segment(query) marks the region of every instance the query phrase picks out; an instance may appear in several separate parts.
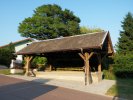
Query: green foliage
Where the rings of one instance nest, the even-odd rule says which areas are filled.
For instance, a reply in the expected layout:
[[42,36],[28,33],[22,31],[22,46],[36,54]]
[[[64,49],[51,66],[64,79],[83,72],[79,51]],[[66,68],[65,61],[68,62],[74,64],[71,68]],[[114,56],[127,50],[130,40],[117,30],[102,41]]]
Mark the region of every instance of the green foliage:
[[120,32],[120,38],[117,40],[119,40],[117,46],[116,44],[117,49],[117,51],[116,49],[117,53],[114,58],[114,71],[117,76],[122,78],[125,77],[133,77],[133,15],[130,13],[128,13],[124,19],[123,23],[122,21],[122,26],[123,30],[121,31]]
[[119,40],[116,46],[117,50],[117,52],[122,54],[126,54],[130,52],[131,54],[131,51],[133,55],[133,15],[130,13],[128,13],[124,19],[123,23],[122,21],[122,27],[123,29],[124,30],[120,31],[120,36],[118,40]]
[[116,79],[115,75],[113,71],[113,65],[114,61],[113,57],[104,57],[102,60],[102,67],[104,70],[103,71],[104,79],[107,79],[112,80]]
[[123,54],[116,54],[115,57],[114,61],[115,65],[114,63],[114,68],[113,68],[116,75],[117,76],[121,78],[127,77],[125,78],[132,77],[133,77],[133,55],[131,54],[121,55]]
[[114,75],[113,71],[107,70],[103,70],[104,79],[115,80],[116,78],[115,73]]
[[126,100],[132,100],[133,98],[133,94],[132,96],[133,92],[133,80],[131,79],[117,79],[117,80],[116,84],[111,87],[107,92],[106,95],[115,96],[122,98]]
[[0,72],[0,74],[9,75],[10,75],[10,69],[1,69]]
[[103,30],[99,28],[90,28],[85,26],[81,26],[83,27],[80,27],[80,30],[82,34],[90,33],[97,32],[102,32]]
[[14,51],[14,46],[11,44],[9,44],[9,46],[1,48],[0,49],[0,64],[5,65],[9,67],[10,63],[11,63],[11,59],[15,58],[14,57],[13,52],[14,54],[15,49]]
[[24,37],[29,37],[34,38],[40,40],[45,39],[49,39],[58,37],[63,36],[68,36],[78,34],[80,34],[79,23],[80,23],[80,19],[74,15],[71,11],[67,9],[63,10],[62,9],[61,7],[55,4],[52,5],[50,4],[46,5],[43,5],[35,9],[34,13],[32,17],[25,18],[20,24],[18,28],[19,33]]
[[36,67],[40,70],[44,70],[45,68],[46,62],[47,64],[47,59],[44,57],[40,57],[36,56],[33,60],[32,63],[32,67],[36,68]]
[[108,56],[106,56],[102,58],[102,66],[104,79],[107,79],[112,80],[116,79],[115,75],[113,71],[113,66],[114,60],[112,56],[106,57]]

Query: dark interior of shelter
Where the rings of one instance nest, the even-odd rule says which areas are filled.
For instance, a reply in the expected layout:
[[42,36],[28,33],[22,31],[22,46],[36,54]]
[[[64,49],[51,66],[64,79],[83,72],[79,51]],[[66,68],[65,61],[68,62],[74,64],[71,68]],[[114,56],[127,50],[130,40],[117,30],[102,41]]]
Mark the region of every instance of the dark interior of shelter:
[[[80,57],[78,53],[80,53],[80,51],[72,51],[68,52],[60,52],[48,53],[44,55],[46,56],[48,61],[47,65],[50,65],[52,66],[52,70],[56,70],[60,69],[64,70],[66,67],[68,70],[77,71],[84,71],[84,60]],[[98,71],[98,66],[99,62],[98,59],[97,54],[95,54],[90,58],[89,62],[90,66],[90,70],[93,72]],[[46,66],[48,67],[50,66]]]

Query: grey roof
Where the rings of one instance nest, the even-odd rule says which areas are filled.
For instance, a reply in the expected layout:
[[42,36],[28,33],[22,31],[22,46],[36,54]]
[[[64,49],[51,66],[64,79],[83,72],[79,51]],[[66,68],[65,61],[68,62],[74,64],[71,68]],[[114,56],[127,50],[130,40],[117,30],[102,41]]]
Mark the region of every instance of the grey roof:
[[57,52],[63,51],[76,50],[80,50],[81,48],[84,49],[100,49],[103,44],[103,41],[104,43],[106,37],[109,32],[99,32],[95,33],[91,33],[79,35],[71,36],[67,37],[63,37],[54,39],[50,39],[37,42],[34,42],[18,52],[15,54],[33,54],[42,53]]
[[[19,44],[19,43],[27,41],[34,41],[34,40],[30,38],[28,38],[14,42],[10,42],[14,45]],[[10,45],[10,43],[2,46],[0,46],[0,48],[2,48],[6,47]]]

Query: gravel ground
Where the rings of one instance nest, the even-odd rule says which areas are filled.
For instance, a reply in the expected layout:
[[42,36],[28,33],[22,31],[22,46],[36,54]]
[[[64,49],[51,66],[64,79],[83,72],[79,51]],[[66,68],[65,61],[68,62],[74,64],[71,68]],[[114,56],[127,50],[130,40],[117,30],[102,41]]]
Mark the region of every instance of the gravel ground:
[[116,83],[114,80],[102,80],[101,82],[85,86],[84,83],[85,82],[75,81],[66,80],[52,79],[46,79],[34,77],[30,77],[18,75],[8,75],[8,76],[16,78],[23,79],[25,80],[38,82],[50,85],[58,86],[67,88],[81,91],[91,93],[103,95],[105,95],[105,94],[110,87]]

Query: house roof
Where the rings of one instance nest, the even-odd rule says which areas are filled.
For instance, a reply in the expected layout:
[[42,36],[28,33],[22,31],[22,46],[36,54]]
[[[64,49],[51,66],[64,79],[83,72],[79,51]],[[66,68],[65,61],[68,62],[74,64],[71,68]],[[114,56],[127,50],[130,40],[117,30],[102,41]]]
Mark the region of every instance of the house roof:
[[[14,45],[24,42],[29,41],[33,41],[33,39],[29,38],[21,40],[14,42],[10,42]],[[10,43],[2,46],[0,46],[0,48],[2,48],[6,47],[10,45]]]
[[99,32],[95,33],[91,33],[79,35],[71,36],[67,37],[63,37],[54,39],[50,39],[37,42],[34,42],[29,45],[16,53],[17,54],[23,54],[21,55],[32,54],[44,53],[55,52],[66,51],[75,50],[81,50],[81,48],[84,49],[101,49],[102,46],[104,41],[105,41],[105,39],[109,33],[110,32]]

